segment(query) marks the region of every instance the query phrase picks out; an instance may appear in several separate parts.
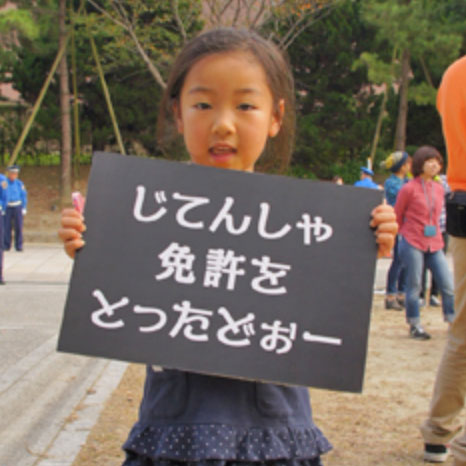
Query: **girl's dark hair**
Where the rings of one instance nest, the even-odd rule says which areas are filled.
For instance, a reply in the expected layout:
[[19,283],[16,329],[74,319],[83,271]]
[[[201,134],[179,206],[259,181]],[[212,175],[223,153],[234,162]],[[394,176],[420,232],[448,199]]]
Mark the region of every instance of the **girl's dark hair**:
[[157,137],[159,144],[163,146],[166,133],[166,124],[168,119],[173,125],[173,102],[179,99],[183,84],[189,71],[195,63],[206,56],[217,53],[236,51],[244,51],[252,54],[263,68],[273,97],[275,107],[277,112],[280,99],[284,100],[285,110],[280,131],[275,138],[269,138],[263,155],[261,159],[261,165],[276,165],[276,161],[280,161],[278,169],[283,170],[288,166],[294,145],[295,127],[295,98],[293,77],[287,60],[283,54],[276,45],[251,31],[231,28],[219,28],[202,33],[185,45],[175,60],[170,73],[162,100],[158,118]]
[[442,167],[443,165],[443,158],[439,151],[435,147],[426,145],[417,149],[412,158],[412,165],[411,170],[413,177],[420,176],[423,172],[423,168],[424,164],[427,160],[435,158],[439,162]]

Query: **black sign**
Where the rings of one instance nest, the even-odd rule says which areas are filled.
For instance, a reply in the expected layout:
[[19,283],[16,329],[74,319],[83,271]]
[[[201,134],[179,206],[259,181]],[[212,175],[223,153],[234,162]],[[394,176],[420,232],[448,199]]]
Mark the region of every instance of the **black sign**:
[[85,214],[86,223],[85,246],[76,256],[58,346],[60,351],[153,364],[196,372],[350,391],[361,391],[365,363],[376,254],[374,235],[369,226],[371,210],[382,201],[381,191],[276,176],[239,172],[179,163],[97,152],[94,157],[89,183]]

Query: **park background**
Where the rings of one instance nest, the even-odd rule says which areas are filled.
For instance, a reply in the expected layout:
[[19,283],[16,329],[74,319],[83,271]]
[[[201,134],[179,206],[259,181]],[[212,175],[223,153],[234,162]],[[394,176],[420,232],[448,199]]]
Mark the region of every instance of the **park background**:
[[[187,157],[179,139],[170,139],[166,149],[158,145],[155,134],[158,106],[170,66],[177,52],[188,39],[209,27],[228,26],[249,28],[276,42],[289,56],[296,82],[297,118],[297,136],[294,154],[285,172],[292,177],[327,179],[340,174],[346,183],[352,183],[359,177],[359,166],[371,164],[379,181],[389,174],[379,169],[379,162],[394,150],[406,150],[411,153],[422,144],[431,144],[446,155],[439,118],[435,106],[436,91],[443,72],[450,63],[466,53],[466,3],[461,0],[202,0],[8,0],[0,1],[0,168],[14,162],[22,166],[58,166],[59,193],[49,197],[51,209],[68,201],[70,193],[82,177],[81,167],[88,165],[94,150],[111,150],[130,154],[182,160]],[[282,169],[265,157],[261,169],[268,172]]]
[[[424,143],[434,145],[446,156],[439,118],[435,108],[435,95],[443,72],[450,63],[466,53],[466,2],[462,0],[250,0],[36,0],[0,1],[0,172],[10,163],[18,163],[31,200],[25,222],[26,241],[55,241],[61,207],[69,203],[71,190],[86,190],[92,150],[109,150],[142,156],[182,160],[187,159],[181,143],[175,140],[163,151],[157,144],[155,134],[158,106],[171,62],[184,42],[205,28],[222,25],[251,28],[278,43],[288,53],[296,81],[297,117],[297,137],[294,155],[284,174],[304,178],[329,180],[335,175],[341,175],[346,183],[353,183],[359,177],[359,166],[371,163],[380,183],[389,175],[378,164],[395,148],[411,152]],[[436,370],[447,333],[438,308],[423,309],[423,320],[434,337],[429,343],[409,340],[402,313],[384,311],[382,297],[376,294],[374,301],[366,378],[363,396],[311,389],[316,421],[336,447],[326,460],[325,465],[422,464],[422,441],[417,427],[426,414]],[[132,364],[109,401],[74,466],[116,464],[123,458],[119,448],[135,418],[142,388],[143,368]],[[273,172],[281,169],[265,160],[261,170]]]

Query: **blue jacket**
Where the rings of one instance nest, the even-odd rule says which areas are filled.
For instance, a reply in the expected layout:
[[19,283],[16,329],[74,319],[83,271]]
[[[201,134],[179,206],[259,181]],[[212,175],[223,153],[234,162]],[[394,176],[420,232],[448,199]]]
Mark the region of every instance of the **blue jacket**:
[[365,179],[357,181],[354,185],[354,186],[359,187],[375,189],[379,189],[379,186],[369,178],[365,178]]
[[7,189],[7,205],[14,203],[20,202],[22,209],[27,209],[27,192],[23,182],[18,179],[13,180],[7,179],[8,186]]
[[0,214],[2,214],[6,211],[7,193],[7,185],[8,187],[7,179],[4,175],[0,174]]
[[384,184],[385,195],[388,205],[395,206],[397,196],[399,191],[406,181],[406,179],[401,179],[397,176],[395,174],[391,174],[389,178],[387,178]]

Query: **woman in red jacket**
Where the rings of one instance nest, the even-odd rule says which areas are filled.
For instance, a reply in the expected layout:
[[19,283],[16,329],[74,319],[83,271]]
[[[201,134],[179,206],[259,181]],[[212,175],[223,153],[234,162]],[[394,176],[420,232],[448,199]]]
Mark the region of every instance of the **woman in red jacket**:
[[403,186],[399,192],[395,206],[395,210],[402,238],[400,245],[400,257],[405,267],[406,279],[406,315],[407,321],[410,326],[410,336],[417,339],[425,340],[430,339],[430,335],[424,330],[420,323],[419,302],[423,263],[430,269],[442,295],[442,308],[445,321],[452,322],[454,318],[454,304],[453,281],[443,250],[444,245],[439,223],[440,216],[444,200],[444,190],[441,184],[432,180],[439,172],[443,163],[442,157],[435,147],[427,146],[422,146],[414,153],[412,163],[412,173],[415,178]]

